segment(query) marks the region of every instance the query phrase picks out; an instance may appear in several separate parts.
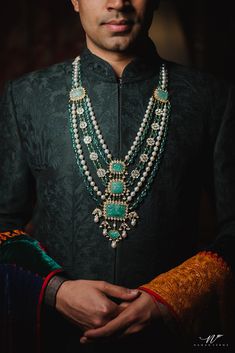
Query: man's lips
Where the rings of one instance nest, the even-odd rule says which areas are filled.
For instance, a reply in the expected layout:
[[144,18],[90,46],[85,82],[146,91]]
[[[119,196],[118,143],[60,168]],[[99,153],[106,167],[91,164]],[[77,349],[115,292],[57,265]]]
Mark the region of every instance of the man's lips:
[[111,31],[114,32],[125,32],[129,30],[133,25],[133,21],[128,20],[124,19],[120,20],[111,20],[107,22],[103,23],[103,25]]

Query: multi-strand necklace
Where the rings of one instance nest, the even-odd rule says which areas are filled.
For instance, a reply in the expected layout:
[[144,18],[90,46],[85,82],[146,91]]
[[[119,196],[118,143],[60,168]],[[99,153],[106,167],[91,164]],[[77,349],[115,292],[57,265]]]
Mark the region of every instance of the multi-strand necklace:
[[96,118],[90,99],[82,83],[80,56],[73,61],[72,87],[69,101],[70,121],[73,145],[77,164],[86,184],[88,191],[96,202],[97,206],[92,213],[94,220],[102,230],[102,235],[109,239],[113,248],[123,239],[127,238],[127,232],[136,224],[139,217],[136,210],[139,205],[146,195],[158,171],[161,157],[164,149],[170,112],[170,105],[167,88],[168,82],[168,77],[165,65],[161,65],[158,85],[150,98],[145,114],[133,143],[125,157],[121,159],[114,158],[111,153],[104,139]]

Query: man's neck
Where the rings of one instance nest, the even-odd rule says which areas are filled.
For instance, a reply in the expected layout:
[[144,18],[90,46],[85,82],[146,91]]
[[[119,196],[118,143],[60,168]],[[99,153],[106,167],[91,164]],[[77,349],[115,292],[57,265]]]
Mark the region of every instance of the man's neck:
[[120,52],[116,51],[107,50],[100,48],[87,38],[86,39],[87,48],[95,55],[99,57],[110,64],[118,78],[122,77],[123,72],[126,66],[137,57],[142,58],[146,57],[155,49],[154,45],[149,37],[145,37],[141,38],[132,50]]
[[136,53],[131,53],[117,52],[105,50],[98,48],[91,43],[87,42],[87,46],[90,51],[95,55],[99,57],[109,63],[112,67],[118,78],[122,77],[123,72],[126,66],[136,57]]
[[118,78],[121,78],[124,70],[127,65],[133,60],[135,56],[125,56],[119,55],[115,54],[117,55],[111,55],[107,57],[107,56],[102,58],[100,55],[100,57],[109,63],[112,67]]

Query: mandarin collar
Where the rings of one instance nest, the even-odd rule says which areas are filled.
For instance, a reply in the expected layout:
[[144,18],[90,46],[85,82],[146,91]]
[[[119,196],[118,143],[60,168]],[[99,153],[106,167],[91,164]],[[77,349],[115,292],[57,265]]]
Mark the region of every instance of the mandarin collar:
[[[160,64],[162,60],[159,56],[153,43],[149,38],[141,54],[128,64],[125,68],[123,72],[122,78],[122,82],[129,82],[138,81],[149,78],[158,73],[159,71]],[[117,77],[111,65],[106,61],[93,54],[86,46],[80,56],[81,60],[82,73],[100,81],[113,82],[117,82]]]

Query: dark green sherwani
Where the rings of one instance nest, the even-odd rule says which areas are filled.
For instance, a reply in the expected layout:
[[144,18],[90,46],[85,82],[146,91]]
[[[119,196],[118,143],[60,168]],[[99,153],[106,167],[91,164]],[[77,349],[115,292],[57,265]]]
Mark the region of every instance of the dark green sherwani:
[[[127,239],[121,242],[115,250],[110,247],[110,243],[103,237],[91,214],[96,205],[89,195],[78,169],[72,144],[69,123],[68,103],[73,69],[70,61],[28,75],[10,83],[2,101],[0,128],[0,218],[1,232],[16,229],[22,229],[30,220],[33,226],[33,238],[40,242],[48,253],[40,255],[37,263],[31,261],[30,256],[39,249],[36,241],[24,257],[19,255],[19,249],[24,253],[24,246],[17,248],[21,237],[5,241],[0,253],[2,263],[16,263],[44,276],[51,271],[61,267],[71,279],[82,279],[103,280],[129,287],[136,287],[147,282],[190,257],[198,251],[198,213],[201,191],[205,187],[217,205],[218,233],[215,242],[207,246],[223,257],[230,265],[234,267],[235,233],[235,150],[233,146],[235,126],[232,90],[228,85],[217,82],[211,77],[176,64],[168,63],[170,100],[172,107],[166,146],[158,174],[146,198],[138,210],[140,218],[137,227],[131,230]],[[157,84],[161,60],[150,44],[149,50],[126,67],[120,84],[109,64],[85,50],[81,56],[83,82],[91,99],[98,122],[104,137],[114,157],[123,158],[129,149],[141,123],[150,97]],[[67,348],[63,352],[79,351],[79,339],[66,336]],[[26,237],[25,241],[33,241]],[[40,270],[43,263],[44,271]]]

